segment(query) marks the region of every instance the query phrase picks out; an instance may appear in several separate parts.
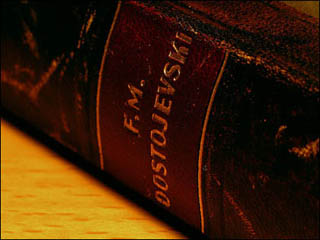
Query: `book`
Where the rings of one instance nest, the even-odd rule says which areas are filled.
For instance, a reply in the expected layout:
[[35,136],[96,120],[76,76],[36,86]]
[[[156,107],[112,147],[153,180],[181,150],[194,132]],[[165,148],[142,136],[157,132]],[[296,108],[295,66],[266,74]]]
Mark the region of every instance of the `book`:
[[125,1],[102,3],[92,2],[59,4],[36,2],[4,3],[2,9],[1,38],[1,90],[3,107],[16,114],[125,184],[212,238],[319,238],[319,206],[318,168],[319,160],[319,31],[319,20],[278,2],[235,2],[225,1],[203,2],[171,2]]

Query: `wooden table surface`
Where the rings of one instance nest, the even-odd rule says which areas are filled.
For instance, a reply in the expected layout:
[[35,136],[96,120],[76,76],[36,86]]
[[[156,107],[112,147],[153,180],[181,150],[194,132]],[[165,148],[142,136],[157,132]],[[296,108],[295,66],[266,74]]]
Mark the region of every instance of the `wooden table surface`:
[[93,177],[48,148],[4,120],[1,120],[1,239],[23,238],[27,239],[34,238],[38,239],[57,238],[89,239],[96,238],[110,239],[119,238],[151,238],[174,239],[186,237],[125,198]]

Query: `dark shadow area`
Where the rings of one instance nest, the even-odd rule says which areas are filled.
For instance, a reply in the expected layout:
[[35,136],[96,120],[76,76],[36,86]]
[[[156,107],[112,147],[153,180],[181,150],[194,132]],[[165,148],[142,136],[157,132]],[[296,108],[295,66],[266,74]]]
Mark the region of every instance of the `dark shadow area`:
[[148,211],[149,213],[168,224],[176,230],[180,232],[190,239],[209,239],[199,231],[168,212],[140,194],[130,189],[125,185],[107,173],[102,171],[87,161],[81,156],[77,154],[43,133],[34,127],[1,106],[1,117],[22,131],[26,133],[36,140],[43,144],[57,153],[63,158],[66,159],[81,170],[89,174],[107,187],[109,187],[140,207]]

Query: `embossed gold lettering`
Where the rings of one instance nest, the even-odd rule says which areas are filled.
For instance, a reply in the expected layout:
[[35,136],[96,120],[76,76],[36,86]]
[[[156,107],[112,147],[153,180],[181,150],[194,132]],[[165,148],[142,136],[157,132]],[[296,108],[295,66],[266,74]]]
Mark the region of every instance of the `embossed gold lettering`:
[[[133,126],[133,122],[131,118],[128,117],[126,113],[124,113],[124,127],[131,131],[132,132],[136,134],[139,134],[139,130],[135,127]],[[135,118],[138,119],[140,118]]]
[[152,143],[150,144],[151,156],[152,158],[157,157],[161,159],[162,160],[166,160],[166,156],[161,153],[155,149],[154,144]]
[[138,96],[141,100],[143,93],[141,90],[130,84],[128,84],[128,87],[133,98],[132,98],[128,100],[127,99],[127,104],[131,107],[137,110],[138,112],[140,109],[139,105],[138,107],[137,105],[139,101],[138,98]]
[[188,53],[189,49],[183,46],[179,47],[176,46],[176,41],[172,41],[172,47],[174,48],[175,52],[171,52],[170,50],[169,57],[169,58],[178,62],[182,64],[184,64],[186,59],[186,57],[182,55],[188,55]]
[[180,65],[175,65],[171,66],[169,70],[168,71],[168,67],[170,63],[168,61],[165,66],[163,71],[165,76],[168,78],[171,78],[174,73],[176,73],[176,75],[173,79],[174,81],[178,80],[178,77],[179,79],[181,73],[181,69]]
[[166,145],[166,138],[164,134],[164,132],[160,131],[157,129],[152,129],[150,133],[150,137],[152,141],[153,142],[157,145],[161,147],[165,147]]
[[192,42],[192,38],[182,33],[177,32],[176,34],[176,38],[180,40],[185,42],[186,43],[190,45]]
[[154,108],[155,108],[160,111],[166,114],[167,115],[171,114],[170,113],[171,108],[172,104],[172,100],[168,100],[167,106],[166,103],[166,98],[163,97],[161,101],[162,102],[159,102],[160,98],[160,95],[158,94],[156,94],[156,100],[155,98]]
[[168,189],[168,185],[164,178],[157,174],[154,174],[153,177],[153,182],[155,186],[156,186],[163,191],[167,191]]
[[166,207],[170,207],[171,203],[167,192],[169,188],[169,184],[166,179],[167,173],[167,169],[164,161],[168,161],[166,155],[167,138],[166,134],[168,130],[168,121],[165,117],[170,115],[173,103],[174,95],[176,91],[172,84],[180,78],[181,74],[181,65],[177,64],[185,64],[190,49],[182,44],[191,44],[192,38],[182,33],[176,33],[176,39],[171,43],[174,51],[170,51],[168,56],[170,60],[174,60],[177,62],[175,65],[168,61],[163,68],[163,76],[160,77],[160,81],[158,85],[153,107],[155,112],[152,115],[152,121],[158,125],[150,131],[150,136],[151,144],[150,142],[151,167],[154,172],[152,182],[156,189],[155,192],[155,200]]
[[161,191],[157,190],[155,193],[155,199],[161,204],[167,207],[170,207],[171,205],[170,201],[167,195]]
[[152,116],[152,120],[155,122],[163,125],[163,127],[162,131],[165,132],[167,131],[168,127],[168,125],[167,120],[157,114],[153,113]]
[[159,93],[165,94],[168,95],[173,95],[175,93],[175,89],[172,86],[165,78],[161,77],[160,80],[160,82],[166,87],[163,87],[159,85],[157,91]]
[[167,174],[167,170],[164,164],[162,163],[158,163],[160,162],[156,163],[156,162],[153,158],[151,164],[153,171],[157,172],[155,173],[160,173],[162,169],[163,174],[161,175],[166,176]]

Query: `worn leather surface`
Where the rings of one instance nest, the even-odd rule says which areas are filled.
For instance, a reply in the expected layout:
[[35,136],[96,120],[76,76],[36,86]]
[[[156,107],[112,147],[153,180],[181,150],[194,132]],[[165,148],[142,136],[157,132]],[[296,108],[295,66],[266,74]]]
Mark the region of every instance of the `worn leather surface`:
[[[196,164],[200,132],[206,104],[222,60],[222,52],[229,51],[229,59],[214,103],[207,136],[207,159],[205,181],[206,230],[210,236],[257,238],[266,237],[289,238],[318,237],[319,211],[318,165],[319,161],[319,55],[319,19],[312,18],[278,2],[248,2],[213,1],[209,2],[143,2],[129,3],[127,13],[118,19],[123,22],[112,37],[103,77],[111,85],[102,87],[102,121],[103,146],[106,150],[105,165],[117,177],[151,198],[154,193],[153,177],[150,154],[150,131],[158,126],[152,122],[153,107],[158,84],[178,29],[192,38],[187,60],[181,67],[181,76],[174,84],[176,94],[166,100],[172,100],[172,113],[168,119],[166,156],[172,156],[165,162],[167,169],[166,179],[173,212],[195,226],[199,226],[199,215],[197,203]],[[1,10],[1,82],[2,104],[65,145],[99,165],[95,118],[97,82],[105,44],[112,21],[115,8],[104,5],[81,5],[75,8],[67,3],[63,8],[51,6],[43,8],[37,5],[22,4]],[[142,133],[139,138],[122,133],[124,112],[133,117],[137,115],[128,110],[125,104],[132,95],[128,88],[128,83],[138,87],[144,79],[143,94],[139,127]]]
[[[203,124],[209,101],[216,79],[224,58],[224,51],[214,48],[204,41],[196,38],[194,33],[184,31],[174,19],[153,12],[149,9],[126,3],[122,6],[110,39],[101,81],[100,106],[100,128],[105,169],[147,197],[157,201],[157,194],[161,191],[166,202],[162,205],[171,212],[180,217],[193,226],[200,228],[200,209],[198,195],[198,157]],[[174,53],[173,40],[178,48],[183,47],[188,48],[188,54],[185,54],[185,62],[181,63],[169,58],[170,52]],[[166,63],[169,63],[168,71],[179,64],[180,68],[179,78],[175,81],[178,74],[176,70],[171,77],[165,76],[164,71]],[[164,101],[165,106],[171,105],[169,114],[156,109],[155,104]],[[192,39],[190,45],[176,38],[176,34],[184,33]],[[159,93],[159,87],[169,89],[160,79],[165,78],[170,85],[171,93]],[[124,126],[124,122],[132,121],[135,131]],[[151,134],[155,131],[163,131],[163,136],[156,134],[154,142]],[[136,98],[137,102],[132,107],[128,101]],[[137,90],[133,93],[129,92],[133,85]],[[153,156],[151,148],[160,153]],[[153,120],[155,115],[159,118],[161,123]],[[157,182],[161,183],[163,190],[157,186]]]

